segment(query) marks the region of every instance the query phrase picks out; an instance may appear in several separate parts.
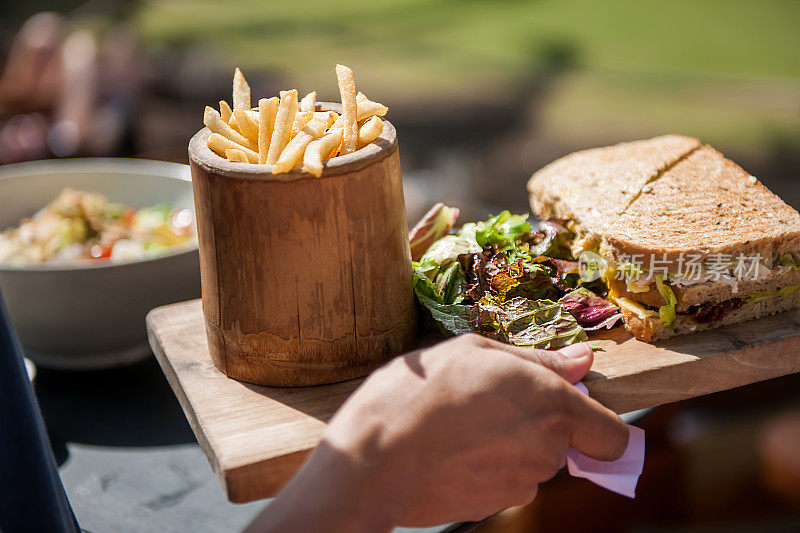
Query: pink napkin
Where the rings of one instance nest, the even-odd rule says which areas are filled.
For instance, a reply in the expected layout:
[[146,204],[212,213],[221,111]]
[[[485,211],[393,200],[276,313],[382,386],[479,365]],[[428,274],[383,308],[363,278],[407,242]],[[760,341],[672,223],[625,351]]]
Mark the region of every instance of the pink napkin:
[[[582,454],[573,448],[569,448],[567,452],[567,464],[569,473],[573,476],[585,478],[602,487],[630,498],[634,498],[636,486],[643,469],[645,450],[645,437],[643,429],[627,424],[630,434],[627,449],[619,460],[607,462],[595,460]],[[588,391],[585,385],[579,382],[575,386],[579,391],[588,396]]]

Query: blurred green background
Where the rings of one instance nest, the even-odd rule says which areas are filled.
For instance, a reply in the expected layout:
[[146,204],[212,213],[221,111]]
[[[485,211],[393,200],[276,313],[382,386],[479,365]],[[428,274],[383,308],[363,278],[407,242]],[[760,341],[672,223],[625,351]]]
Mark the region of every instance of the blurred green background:
[[137,104],[130,144],[133,155],[185,161],[185,141],[200,124],[201,106],[229,96],[232,67],[241,66],[259,98],[293,86],[302,92],[317,89],[320,99],[338,99],[333,65],[344,62],[355,70],[358,89],[390,106],[390,116],[400,133],[410,218],[436,199],[461,204],[467,215],[477,217],[500,207],[525,210],[524,182],[529,174],[553,159],[577,149],[674,132],[700,137],[742,164],[797,207],[800,203],[797,175],[800,170],[800,2],[793,0],[717,0],[657,2],[649,0],[563,1],[392,0],[377,2],[363,0],[268,2],[245,0],[88,1],[53,0],[32,5],[16,4],[3,24],[6,43],[24,20],[38,10],[53,9],[66,15],[74,27],[88,27],[105,36],[124,26],[138,37],[147,81]]
[[541,127],[552,139],[587,143],[615,131],[646,134],[662,130],[685,132],[742,150],[760,151],[778,140],[800,143],[800,2],[790,0],[755,2],[745,0],[664,2],[628,0],[593,2],[566,0],[523,1],[505,0],[491,2],[415,0],[271,3],[240,0],[230,2],[175,0],[143,3],[135,10],[135,20],[148,44],[182,48],[200,43],[214,51],[225,64],[280,72],[291,86],[318,87],[334,98],[336,89],[331,66],[338,61],[355,68],[359,83],[384,100],[403,106],[425,106],[457,102],[464,105],[463,113],[483,102],[512,98],[521,111],[528,104],[518,90],[542,72],[557,67],[567,68],[548,100]]

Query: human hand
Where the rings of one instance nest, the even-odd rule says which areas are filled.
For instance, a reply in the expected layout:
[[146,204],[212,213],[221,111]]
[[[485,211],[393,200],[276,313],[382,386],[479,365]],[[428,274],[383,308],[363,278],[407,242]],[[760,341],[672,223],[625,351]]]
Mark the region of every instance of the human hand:
[[535,497],[539,483],[548,480],[565,465],[568,445],[598,460],[613,460],[623,455],[629,431],[615,414],[571,387],[587,373],[594,358],[588,345],[574,345],[555,352],[511,346],[475,335],[466,335],[397,358],[371,375],[338,411],[325,431],[322,442],[297,477],[284,490],[273,504],[271,525],[301,525],[291,519],[304,519],[302,530],[313,531],[315,522],[327,531],[387,531],[396,525],[425,526],[455,521],[478,520],[507,507],[528,503]]

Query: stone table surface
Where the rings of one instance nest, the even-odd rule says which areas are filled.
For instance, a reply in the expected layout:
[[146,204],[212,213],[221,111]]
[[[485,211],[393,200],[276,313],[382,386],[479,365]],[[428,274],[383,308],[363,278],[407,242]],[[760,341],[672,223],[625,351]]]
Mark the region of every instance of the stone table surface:
[[[58,371],[38,368],[34,386],[46,423],[62,480],[79,524],[85,531],[101,533],[106,531],[147,533],[240,531],[266,505],[265,501],[239,505],[228,502],[193,434],[174,395],[153,357],[143,362],[116,369],[86,372]],[[442,532],[442,527],[416,530],[402,528],[397,531]]]

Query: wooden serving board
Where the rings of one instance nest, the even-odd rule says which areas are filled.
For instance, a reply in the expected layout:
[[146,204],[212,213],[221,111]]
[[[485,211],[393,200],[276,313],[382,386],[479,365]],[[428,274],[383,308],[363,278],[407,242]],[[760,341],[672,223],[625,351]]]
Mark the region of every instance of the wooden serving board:
[[[230,379],[215,368],[209,354],[200,301],[196,300],[157,308],[147,316],[147,326],[151,345],[199,441],[231,501],[240,503],[272,496],[291,477],[318,442],[328,419],[362,380],[355,380],[324,386],[284,388],[258,386]],[[774,316],[715,330],[678,337],[652,345],[635,340],[620,327],[593,337],[592,342],[604,349],[595,353],[593,369],[584,381],[592,397],[620,414],[732,388],[800,371],[800,309]]]

